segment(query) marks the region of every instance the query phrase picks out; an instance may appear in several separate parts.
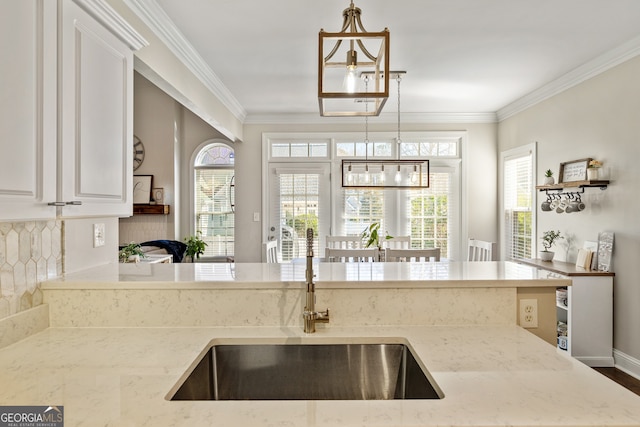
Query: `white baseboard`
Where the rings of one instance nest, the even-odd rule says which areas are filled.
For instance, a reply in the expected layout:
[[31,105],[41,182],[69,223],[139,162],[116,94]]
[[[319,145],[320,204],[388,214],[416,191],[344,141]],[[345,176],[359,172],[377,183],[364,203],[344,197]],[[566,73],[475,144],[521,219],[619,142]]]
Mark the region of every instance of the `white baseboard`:
[[628,374],[640,380],[640,360],[626,354],[614,348],[613,352],[615,361],[615,367]]

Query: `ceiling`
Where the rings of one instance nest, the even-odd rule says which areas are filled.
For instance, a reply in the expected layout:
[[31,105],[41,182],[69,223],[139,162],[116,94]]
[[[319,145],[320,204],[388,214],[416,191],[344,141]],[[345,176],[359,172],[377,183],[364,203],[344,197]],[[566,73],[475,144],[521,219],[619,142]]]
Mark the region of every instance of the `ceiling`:
[[[354,0],[355,5],[362,9],[362,23],[368,31],[390,30],[390,69],[407,71],[401,85],[401,109],[403,113],[464,114],[495,113],[560,81],[566,87],[570,79],[583,79],[602,69],[640,53],[640,0]],[[342,21],[342,10],[349,6],[348,0],[137,0],[166,13],[164,26],[175,26],[223,85],[224,90],[247,118],[272,115],[311,114],[318,116],[317,87],[318,30],[339,31]],[[393,94],[385,108],[385,113],[396,112],[396,85],[391,85]]]

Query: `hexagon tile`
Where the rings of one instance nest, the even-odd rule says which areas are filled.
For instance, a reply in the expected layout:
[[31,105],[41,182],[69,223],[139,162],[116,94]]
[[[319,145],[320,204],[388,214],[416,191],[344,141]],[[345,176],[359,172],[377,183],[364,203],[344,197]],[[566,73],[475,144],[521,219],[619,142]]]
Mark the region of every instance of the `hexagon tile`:
[[40,282],[58,276],[61,263],[61,221],[57,220],[8,223],[0,223],[0,319],[42,304],[42,293],[40,289]]

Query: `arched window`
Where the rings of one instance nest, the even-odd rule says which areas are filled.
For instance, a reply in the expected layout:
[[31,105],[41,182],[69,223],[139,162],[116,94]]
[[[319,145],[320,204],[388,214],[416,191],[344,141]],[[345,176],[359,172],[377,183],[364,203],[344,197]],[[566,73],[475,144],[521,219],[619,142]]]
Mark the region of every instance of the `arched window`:
[[224,143],[211,143],[203,147],[195,157],[194,166],[194,188],[195,228],[196,234],[201,233],[201,237],[207,244],[203,258],[228,257],[234,255],[234,150]]

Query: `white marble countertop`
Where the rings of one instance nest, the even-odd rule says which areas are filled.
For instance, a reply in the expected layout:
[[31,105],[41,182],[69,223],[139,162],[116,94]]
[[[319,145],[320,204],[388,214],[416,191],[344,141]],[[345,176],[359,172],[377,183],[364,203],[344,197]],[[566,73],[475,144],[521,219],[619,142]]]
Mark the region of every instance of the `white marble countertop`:
[[[58,289],[77,288],[79,284],[85,289],[119,288],[136,289],[163,288],[196,289],[255,288],[297,286],[304,284],[306,267],[305,263],[274,264],[260,263],[203,263],[151,264],[147,263],[129,264],[113,263],[66,275],[43,283],[43,289]],[[314,262],[315,283],[327,288],[349,286],[358,281],[358,286],[403,288],[450,286],[454,280],[457,287],[504,287],[567,286],[571,284],[571,280],[550,276],[547,272],[534,267],[512,262],[445,262],[413,263],[332,263]]]
[[[478,326],[431,326],[319,328],[317,334],[305,335],[300,328],[277,327],[173,328],[51,328],[0,350],[0,405],[64,405],[65,426],[315,426],[402,426],[640,426],[640,397],[627,390],[517,326],[505,325]],[[352,337],[405,337],[446,396],[440,400],[351,401],[167,401],[166,396],[191,363],[212,339],[258,338],[291,343],[314,341],[348,342]]]

